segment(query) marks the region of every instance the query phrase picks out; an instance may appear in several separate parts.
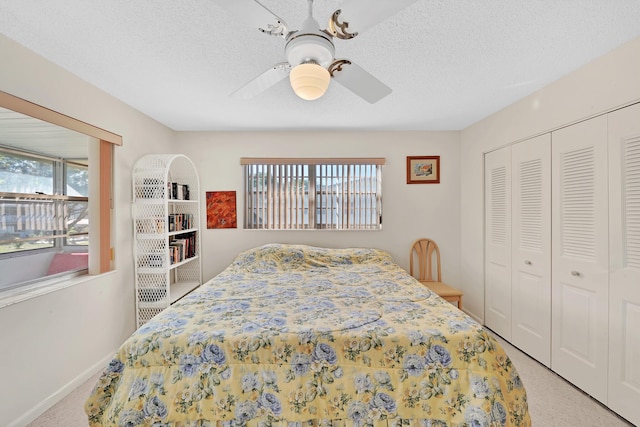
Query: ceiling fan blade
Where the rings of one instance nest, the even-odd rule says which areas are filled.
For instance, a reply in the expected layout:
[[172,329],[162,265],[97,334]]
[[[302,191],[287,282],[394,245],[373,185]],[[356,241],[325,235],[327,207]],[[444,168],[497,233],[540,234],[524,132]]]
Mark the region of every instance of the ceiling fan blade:
[[401,10],[416,2],[418,0],[346,0],[339,9],[335,11],[330,19],[329,26],[329,30],[336,38],[347,39],[351,38],[395,14]]
[[268,70],[253,79],[232,93],[230,96],[235,98],[244,99],[249,99],[268,89],[288,76],[291,69],[290,63],[282,62],[275,65]]
[[288,31],[286,22],[268,9],[256,0],[213,0],[216,4],[230,12],[236,17],[244,21],[260,31],[271,35],[285,37]]
[[359,66],[347,60],[336,60],[330,65],[329,70],[333,79],[345,87],[372,104],[387,96],[393,91],[387,86],[375,77]]

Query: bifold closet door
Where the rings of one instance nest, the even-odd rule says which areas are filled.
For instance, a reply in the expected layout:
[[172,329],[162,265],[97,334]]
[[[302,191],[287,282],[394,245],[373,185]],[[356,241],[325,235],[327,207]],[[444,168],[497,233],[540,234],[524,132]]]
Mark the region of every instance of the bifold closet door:
[[610,341],[609,380],[609,406],[615,411],[635,424],[640,426],[640,103],[609,114],[609,177],[610,219],[610,318],[609,337]]
[[551,355],[551,134],[545,134],[512,146],[512,257],[511,262],[512,278],[511,282],[512,292],[512,343],[549,368]]
[[552,285],[552,369],[571,382],[603,403],[607,403],[608,339],[608,211],[607,116],[599,116],[552,133]]
[[488,327],[507,340],[511,341],[511,194],[511,147],[507,147],[485,154],[485,323]]

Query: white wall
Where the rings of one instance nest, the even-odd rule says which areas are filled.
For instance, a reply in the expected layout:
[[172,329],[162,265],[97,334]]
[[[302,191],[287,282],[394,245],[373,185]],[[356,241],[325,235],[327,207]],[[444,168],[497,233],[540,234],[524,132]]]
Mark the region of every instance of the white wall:
[[132,254],[131,195],[130,172],[135,159],[149,152],[170,152],[174,147],[175,133],[117,100],[8,39],[0,34],[0,90],[60,112],[123,136],[124,146],[115,148],[114,165],[114,194],[115,208],[113,224],[116,270],[61,290],[0,308],[0,426],[23,425],[38,415],[76,386],[101,369],[121,343],[134,331],[135,323]]
[[461,169],[462,173],[461,192],[461,281],[463,285],[465,306],[469,313],[481,321],[484,317],[483,249],[483,153],[508,144],[573,123],[640,100],[640,38],[629,42],[522,100],[467,128],[461,134]]
[[[200,173],[201,191],[200,197],[204,200],[206,191],[237,191],[238,229],[205,229],[202,234],[203,255],[203,276],[206,280],[218,273],[231,262],[236,254],[242,250],[270,242],[298,243],[332,247],[376,247],[388,251],[401,266],[408,268],[408,256],[411,244],[419,237],[430,237],[437,241],[441,249],[444,279],[454,284],[459,281],[460,222],[460,148],[458,132],[281,132],[251,133],[233,132],[227,133],[196,132],[178,134],[178,140],[181,151],[192,159]],[[267,231],[242,229],[242,178],[241,157],[359,157],[386,157],[386,164],[383,168],[383,231]],[[441,184],[406,184],[406,156],[441,155]],[[203,224],[206,228],[206,213],[203,205]]]

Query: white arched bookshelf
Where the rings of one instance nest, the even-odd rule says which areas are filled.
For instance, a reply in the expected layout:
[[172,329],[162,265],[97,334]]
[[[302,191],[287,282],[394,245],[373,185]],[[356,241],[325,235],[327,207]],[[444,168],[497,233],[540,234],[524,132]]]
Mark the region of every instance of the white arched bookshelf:
[[133,222],[137,327],[141,326],[161,311],[202,284],[200,244],[200,192],[198,175],[193,163],[188,157],[178,154],[152,154],[140,158],[135,164],[133,170]]

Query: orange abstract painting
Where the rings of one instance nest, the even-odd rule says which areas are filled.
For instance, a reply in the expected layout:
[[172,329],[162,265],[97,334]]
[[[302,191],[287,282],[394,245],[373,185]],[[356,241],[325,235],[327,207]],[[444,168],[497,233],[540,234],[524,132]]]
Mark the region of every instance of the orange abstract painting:
[[237,228],[236,209],[236,191],[215,191],[213,192],[206,192],[207,229],[226,228]]

